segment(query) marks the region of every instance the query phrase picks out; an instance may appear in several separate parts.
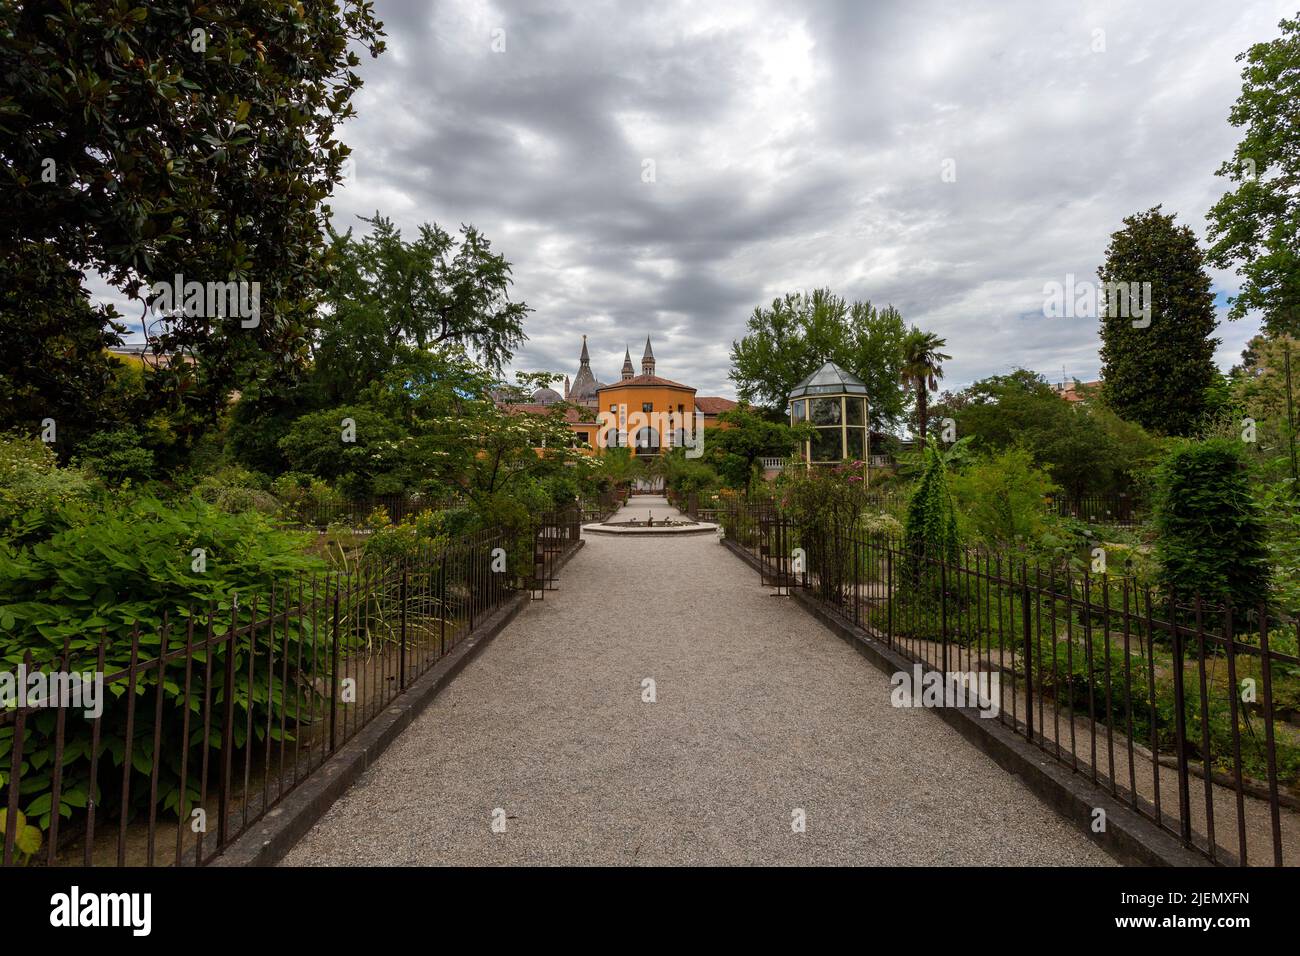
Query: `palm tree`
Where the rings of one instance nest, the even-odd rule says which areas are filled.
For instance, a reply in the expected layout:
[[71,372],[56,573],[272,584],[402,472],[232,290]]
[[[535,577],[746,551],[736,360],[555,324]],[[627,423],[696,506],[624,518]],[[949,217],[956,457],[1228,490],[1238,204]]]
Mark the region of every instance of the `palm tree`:
[[920,447],[924,451],[928,421],[928,391],[938,389],[938,380],[942,378],[942,363],[952,357],[939,351],[946,346],[946,340],[932,333],[913,327],[904,341],[900,381],[916,388]]

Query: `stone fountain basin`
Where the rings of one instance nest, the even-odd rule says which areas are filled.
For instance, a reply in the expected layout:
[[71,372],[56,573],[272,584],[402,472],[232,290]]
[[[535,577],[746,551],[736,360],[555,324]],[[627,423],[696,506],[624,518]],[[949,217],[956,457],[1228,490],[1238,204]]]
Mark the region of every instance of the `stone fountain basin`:
[[616,536],[659,536],[716,534],[719,526],[715,523],[690,521],[686,523],[666,523],[675,519],[665,519],[665,523],[657,522],[648,526],[643,520],[636,519],[629,521],[592,523],[583,526],[583,532]]

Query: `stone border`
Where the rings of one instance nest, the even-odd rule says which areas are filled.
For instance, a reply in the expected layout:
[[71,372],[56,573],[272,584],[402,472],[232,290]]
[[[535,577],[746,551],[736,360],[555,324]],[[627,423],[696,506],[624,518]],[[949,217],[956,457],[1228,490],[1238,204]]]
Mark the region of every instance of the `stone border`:
[[[1211,861],[1123,803],[1054,760],[999,721],[981,718],[977,709],[948,707],[931,710],[1008,772],[1017,775],[1032,792],[1116,860],[1127,865],[1154,866],[1213,867]],[[839,619],[798,588],[790,590],[792,598],[806,611],[842,639],[869,662],[885,673],[910,672],[915,663],[892,649],[867,630]],[[734,542],[724,539],[723,545],[753,568],[762,571],[759,560]],[[1106,832],[1098,834],[1091,831],[1091,815],[1094,807],[1106,810]]]
[[[484,647],[505,628],[531,599],[526,588],[512,597],[409,687],[266,814],[207,865],[226,867],[275,866],[336,801]],[[586,544],[581,539],[555,566],[556,573]]]
[[696,524],[673,527],[650,526],[646,527],[602,527],[600,523],[583,525],[583,531],[602,535],[636,537],[698,535],[709,534],[717,536],[718,524],[706,522],[697,522]]

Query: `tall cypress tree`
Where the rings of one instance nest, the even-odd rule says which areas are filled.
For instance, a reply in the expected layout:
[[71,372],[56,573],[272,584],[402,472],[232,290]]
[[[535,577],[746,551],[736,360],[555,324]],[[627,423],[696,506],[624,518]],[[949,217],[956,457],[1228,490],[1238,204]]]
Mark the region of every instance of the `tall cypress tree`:
[[1125,296],[1100,295],[1103,374],[1102,398],[1118,414],[1155,432],[1171,435],[1188,435],[1206,410],[1207,390],[1213,382],[1216,317],[1210,279],[1203,266],[1203,257],[1191,228],[1174,224],[1174,215],[1163,215],[1159,206],[1124,219],[1124,228],[1112,235],[1104,265],[1097,271],[1104,291],[1113,283],[1150,285],[1150,298],[1125,301]]

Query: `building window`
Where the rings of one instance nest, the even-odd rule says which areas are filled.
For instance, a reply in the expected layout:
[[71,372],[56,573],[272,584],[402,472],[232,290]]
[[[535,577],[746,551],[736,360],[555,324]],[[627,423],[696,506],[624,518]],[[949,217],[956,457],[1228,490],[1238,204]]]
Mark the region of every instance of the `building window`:
[[792,403],[792,419],[795,424],[802,422],[806,416],[806,402],[803,400],[798,400]]
[[608,411],[612,414],[617,414],[617,404],[611,404]]
[[641,411],[644,413],[648,413],[653,411],[653,402],[643,402]]
[[579,442],[584,444],[589,443],[589,432],[581,431],[577,433],[577,437]]

